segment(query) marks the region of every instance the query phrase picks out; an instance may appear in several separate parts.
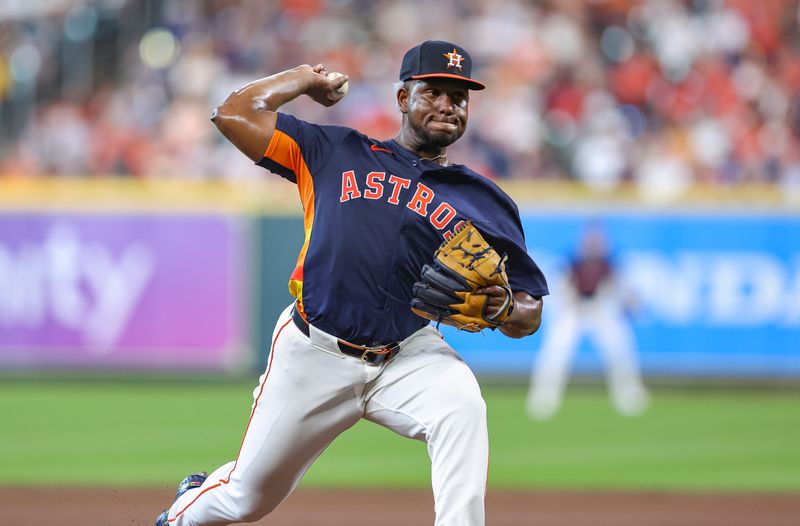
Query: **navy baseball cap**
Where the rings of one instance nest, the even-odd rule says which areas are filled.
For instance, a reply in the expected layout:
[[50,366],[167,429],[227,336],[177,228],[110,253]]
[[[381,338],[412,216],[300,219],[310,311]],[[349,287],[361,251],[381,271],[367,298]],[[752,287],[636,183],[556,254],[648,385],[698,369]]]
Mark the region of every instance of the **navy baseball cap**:
[[462,80],[467,84],[469,89],[476,90],[485,89],[485,85],[471,78],[472,60],[466,50],[460,46],[446,41],[429,40],[410,49],[403,57],[399,78],[402,82],[413,79],[440,78],[448,78]]

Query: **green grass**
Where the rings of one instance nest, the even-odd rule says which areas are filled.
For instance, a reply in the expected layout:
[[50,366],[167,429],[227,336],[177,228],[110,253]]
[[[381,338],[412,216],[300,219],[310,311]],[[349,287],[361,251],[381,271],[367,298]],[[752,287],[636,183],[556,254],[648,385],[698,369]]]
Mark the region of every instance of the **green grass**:
[[[784,390],[655,390],[651,409],[643,417],[628,419],[615,414],[601,389],[572,389],[560,414],[545,423],[528,420],[523,411],[524,387],[483,387],[489,410],[491,445],[490,486],[513,488],[621,488],[727,490],[800,490],[800,392]],[[125,381],[0,381],[0,485],[79,484],[171,485],[186,473],[202,468],[212,469],[235,457],[250,409],[252,382]],[[374,424],[363,422],[340,437],[312,467],[303,483],[310,486],[356,486],[427,487],[430,481],[425,444],[401,438]]]

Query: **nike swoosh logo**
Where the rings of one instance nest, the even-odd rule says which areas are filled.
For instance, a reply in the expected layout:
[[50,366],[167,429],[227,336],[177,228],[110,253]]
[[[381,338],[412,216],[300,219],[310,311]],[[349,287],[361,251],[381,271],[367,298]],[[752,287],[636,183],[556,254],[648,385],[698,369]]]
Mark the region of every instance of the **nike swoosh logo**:
[[371,144],[369,148],[373,151],[379,151],[388,153],[392,153],[394,152],[388,149],[379,147],[374,144]]

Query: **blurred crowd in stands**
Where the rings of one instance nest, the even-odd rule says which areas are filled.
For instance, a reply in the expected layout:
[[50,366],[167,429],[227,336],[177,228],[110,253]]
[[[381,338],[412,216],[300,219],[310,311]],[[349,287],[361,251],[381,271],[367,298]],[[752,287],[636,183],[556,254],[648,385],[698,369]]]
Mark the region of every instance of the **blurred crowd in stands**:
[[246,0],[55,0],[51,2],[2,2],[0,17],[0,175],[36,175],[219,178],[261,177],[264,173],[226,143],[208,121],[211,109],[247,81],[303,63],[321,63],[351,76],[349,96],[328,110],[304,98],[291,103],[294,114],[315,122],[345,124],[381,140],[395,135],[399,120],[393,89],[403,51],[428,38],[456,41],[470,51],[477,67],[473,74],[489,87],[472,95],[469,129],[449,157],[494,178],[526,180],[577,180],[597,190],[612,189],[629,180],[658,196],[676,195],[696,183],[768,182],[800,187],[800,13],[797,0],[561,0],[539,1],[513,0]]

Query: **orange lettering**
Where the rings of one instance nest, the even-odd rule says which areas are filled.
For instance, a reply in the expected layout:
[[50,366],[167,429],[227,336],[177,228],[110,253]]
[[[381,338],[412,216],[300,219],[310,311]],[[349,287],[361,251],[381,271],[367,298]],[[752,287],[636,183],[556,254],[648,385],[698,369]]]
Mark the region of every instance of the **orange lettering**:
[[442,202],[430,216],[430,221],[437,229],[442,230],[456,215],[456,211],[452,206],[445,202]]
[[364,198],[369,199],[379,199],[382,197],[384,190],[383,185],[379,182],[384,180],[385,176],[385,172],[371,172],[367,175],[366,184],[369,189],[364,191]]
[[411,181],[408,179],[398,177],[394,175],[390,175],[388,182],[394,185],[391,196],[388,200],[388,202],[395,205],[399,205],[399,195],[401,188],[409,189]]
[[361,197],[361,193],[356,183],[354,171],[350,170],[342,173],[342,190],[340,200],[340,202],[345,202],[351,199],[359,198]]
[[427,217],[427,207],[435,196],[433,191],[422,183],[417,183],[417,188],[415,193],[411,200],[407,203],[407,208],[413,210],[423,217]]

